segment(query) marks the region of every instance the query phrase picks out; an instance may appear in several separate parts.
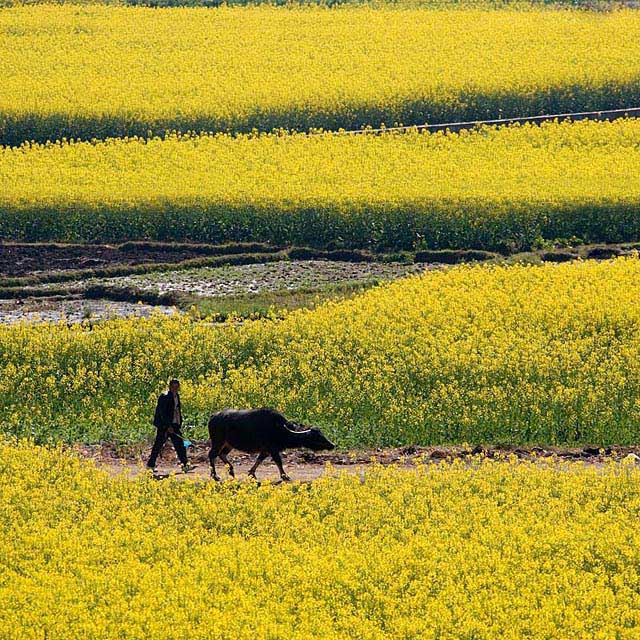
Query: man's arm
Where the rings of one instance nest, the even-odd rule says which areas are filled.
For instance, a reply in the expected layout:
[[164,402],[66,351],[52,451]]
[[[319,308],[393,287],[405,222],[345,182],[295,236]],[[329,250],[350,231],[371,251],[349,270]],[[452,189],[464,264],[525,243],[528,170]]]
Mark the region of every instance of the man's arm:
[[171,394],[166,394],[168,395],[163,395],[163,408],[162,412],[163,416],[163,423],[166,428],[170,428],[172,424],[173,418],[173,398]]
[[167,396],[163,394],[159,396],[156,407],[154,418],[154,425],[158,428],[166,428],[171,425],[171,420],[168,416],[167,411]]

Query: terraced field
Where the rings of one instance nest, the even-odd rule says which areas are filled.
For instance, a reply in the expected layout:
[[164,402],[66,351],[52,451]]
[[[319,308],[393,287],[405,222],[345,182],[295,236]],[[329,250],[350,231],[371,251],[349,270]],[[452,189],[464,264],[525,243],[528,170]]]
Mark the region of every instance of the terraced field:
[[417,124],[637,106],[640,95],[640,17],[636,11],[496,10],[491,8],[430,10],[359,7],[222,7],[218,9],[168,9],[161,11],[143,7],[42,5],[7,8],[0,13],[0,144],[18,145],[24,141],[162,135],[167,131],[270,131],[277,127],[292,130],[355,128],[365,125]]
[[93,144],[34,145],[0,150],[0,239],[122,242],[129,239],[188,240],[199,242],[270,242],[277,245],[341,246],[380,249],[446,248],[499,250],[508,253],[560,238],[596,242],[637,241],[640,237],[640,121],[631,119],[612,122],[549,123],[539,127],[532,125],[449,134],[410,133],[360,137],[295,135],[172,137],[166,140],[124,140]]
[[323,425],[340,446],[461,443],[560,443],[634,444],[636,437],[639,387],[636,318],[640,263],[637,258],[535,267],[457,267],[403,279],[346,300],[288,314],[282,321],[267,319],[241,324],[214,325],[186,317],[123,320],[90,326],[0,326],[1,373],[8,387],[1,401],[5,433],[48,440],[136,442],[147,436],[155,396],[166,377],[179,370],[193,435],[204,440],[206,422],[213,409],[228,406],[275,406],[304,422]]
[[38,321],[93,322],[116,317],[152,315],[155,310],[164,313],[185,312],[218,321],[231,317],[238,319],[285,313],[287,309],[315,306],[328,299],[349,297],[377,284],[453,262],[497,258],[493,254],[478,252],[428,252],[385,255],[359,251],[319,251],[306,248],[282,248],[258,243],[235,245],[189,245],[149,243],[142,242],[119,245],[9,244],[0,245],[0,322]]

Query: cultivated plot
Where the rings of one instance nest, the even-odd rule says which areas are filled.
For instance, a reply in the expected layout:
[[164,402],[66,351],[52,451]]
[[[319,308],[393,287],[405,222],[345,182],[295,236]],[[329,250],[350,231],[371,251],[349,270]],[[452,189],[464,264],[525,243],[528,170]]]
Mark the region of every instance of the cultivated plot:
[[5,8],[0,15],[0,144],[18,145],[24,141],[162,135],[168,130],[228,131],[357,127],[368,125],[417,124],[638,106],[640,91],[640,14],[630,10],[599,12],[537,9],[496,11],[492,8],[435,10],[358,7],[262,7],[156,10],[140,6],[45,6]]
[[631,119],[612,122],[552,123],[448,134],[411,133],[376,136],[327,136],[286,135],[242,136],[172,136],[166,140],[118,140],[95,144],[38,145],[0,149],[0,239],[122,242],[127,239],[188,240],[200,242],[270,242],[277,245],[341,246],[388,250],[424,248],[490,249],[510,253],[560,238],[594,242],[636,241],[640,236],[640,121]]

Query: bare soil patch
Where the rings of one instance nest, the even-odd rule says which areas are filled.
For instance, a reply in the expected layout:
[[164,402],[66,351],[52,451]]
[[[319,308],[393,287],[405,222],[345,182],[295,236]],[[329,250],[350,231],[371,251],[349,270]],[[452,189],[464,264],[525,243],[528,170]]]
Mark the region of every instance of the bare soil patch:
[[158,313],[169,315],[178,312],[175,308],[168,306],[139,304],[123,301],[79,299],[67,299],[54,296],[50,298],[33,298],[0,300],[0,323],[6,323],[10,324],[24,321],[31,322],[59,322],[76,323],[86,321],[100,321],[125,317],[147,317]]
[[233,295],[254,294],[285,290],[289,291],[326,286],[341,283],[360,283],[393,279],[433,268],[431,264],[419,263],[406,264],[394,262],[357,262],[317,260],[293,260],[277,262],[202,268],[113,278],[101,282],[108,285],[133,287],[138,290],[160,294],[186,293],[202,297],[220,297]]
[[18,277],[46,272],[87,269],[119,265],[133,265],[158,262],[179,262],[199,255],[191,251],[184,250],[169,253],[150,248],[127,252],[108,245],[65,245],[49,244],[45,245],[27,244],[0,244],[0,277]]
[[583,245],[565,246],[560,243],[535,251],[505,257],[474,250],[442,250],[375,254],[368,251],[295,247],[284,248],[262,243],[239,243],[223,245],[135,241],[117,245],[94,245],[43,243],[0,243],[0,323],[22,321],[62,321],[73,322],[150,314],[154,309],[161,313],[170,313],[173,307],[220,321],[229,317],[256,318],[280,310],[312,308],[324,300],[351,296],[378,283],[466,261],[521,262],[535,264],[583,259],[606,260],[638,252],[640,244]]
[[269,309],[311,307],[319,300],[347,296],[379,283],[439,267],[423,263],[334,261],[313,259],[309,260],[283,260],[272,262],[170,270],[134,275],[80,279],[62,283],[48,282],[21,288],[0,291],[0,323],[27,321],[58,321],[77,322],[90,319],[98,321],[115,317],[148,316],[154,311],[170,313],[178,307],[186,312],[195,306],[203,316],[227,317],[232,314],[247,318],[262,315]]

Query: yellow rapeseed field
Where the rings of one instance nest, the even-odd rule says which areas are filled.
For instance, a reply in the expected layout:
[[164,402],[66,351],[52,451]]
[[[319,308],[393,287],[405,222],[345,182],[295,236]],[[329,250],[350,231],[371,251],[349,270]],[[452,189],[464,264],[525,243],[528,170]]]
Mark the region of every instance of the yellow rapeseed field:
[[102,138],[109,136],[163,134],[166,129],[223,130],[335,128],[398,122],[405,124],[594,109],[637,105],[640,94],[640,14],[635,11],[592,12],[564,10],[401,10],[354,7],[332,9],[320,7],[243,7],[154,9],[129,7],[43,5],[3,9],[0,19],[0,144],[18,144],[24,140],[55,140],[63,137]]
[[183,379],[185,414],[197,437],[205,437],[208,415],[224,407],[275,406],[293,418],[326,427],[329,436],[343,446],[457,442],[636,443],[640,418],[640,259],[630,258],[601,263],[586,262],[538,267],[458,267],[401,280],[345,301],[327,303],[312,311],[293,312],[282,321],[266,320],[218,325],[182,317],[111,321],[91,326],[35,325],[0,326],[0,374],[4,391],[0,396],[3,431],[16,436],[32,436],[38,440],[135,441],[152,436],[151,417],[157,393],[172,374]]
[[114,140],[99,144],[28,145],[0,150],[0,239],[118,240],[135,238],[266,241],[321,245],[335,240],[353,246],[401,247],[523,248],[540,238],[578,237],[599,241],[634,240],[640,238],[640,119],[611,122],[550,123],[449,134],[406,133],[377,136],[294,135],[226,136],[173,136],[165,140]]
[[265,640],[269,639],[448,640],[636,639],[640,622],[640,471],[628,465],[590,468],[577,464],[563,466],[472,461],[439,467],[419,465],[413,470],[375,468],[364,477],[344,476],[288,486],[257,485],[254,481],[223,483],[114,479],[61,452],[24,445],[0,448],[0,626],[4,640],[123,638],[130,640]]

